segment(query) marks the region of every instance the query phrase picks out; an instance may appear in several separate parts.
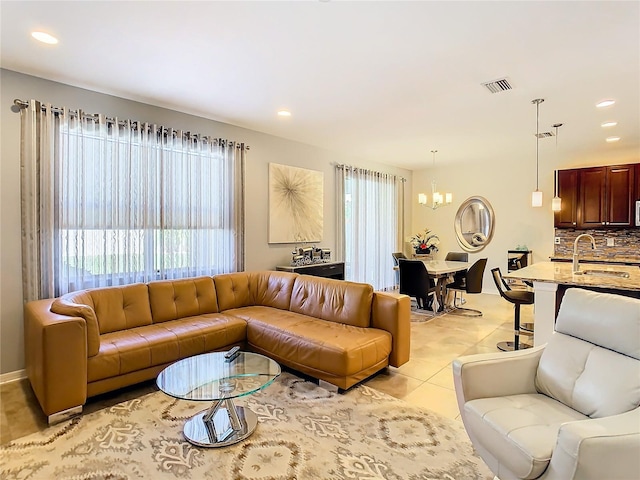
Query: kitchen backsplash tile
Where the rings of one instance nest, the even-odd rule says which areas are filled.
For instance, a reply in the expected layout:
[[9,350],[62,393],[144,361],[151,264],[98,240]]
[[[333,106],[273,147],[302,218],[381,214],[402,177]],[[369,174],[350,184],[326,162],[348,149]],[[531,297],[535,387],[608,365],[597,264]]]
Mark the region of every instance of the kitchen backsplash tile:
[[[591,234],[594,238],[596,242],[596,250],[590,250],[588,241],[580,241],[580,258],[607,261],[629,261],[640,262],[640,228],[636,228],[615,230],[587,230],[563,229],[555,228],[555,237],[559,238],[560,243],[554,243],[554,256],[562,258],[571,258],[573,254],[574,242],[578,235],[585,233]],[[613,239],[614,246],[607,246],[607,239]]]

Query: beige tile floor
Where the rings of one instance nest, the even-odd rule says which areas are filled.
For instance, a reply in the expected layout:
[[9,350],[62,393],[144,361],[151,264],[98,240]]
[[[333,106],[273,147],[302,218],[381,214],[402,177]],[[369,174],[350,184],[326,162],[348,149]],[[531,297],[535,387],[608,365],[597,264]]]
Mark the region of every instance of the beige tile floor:
[[[367,385],[408,402],[431,410],[453,419],[459,419],[459,413],[455,397],[452,375],[451,363],[457,356],[477,353],[496,352],[496,342],[513,339],[513,306],[497,295],[479,294],[466,296],[467,302],[464,307],[479,309],[483,312],[483,317],[467,317],[449,314],[440,316],[425,322],[412,322],[411,353],[410,361],[399,368],[391,367],[365,381]],[[46,428],[46,421],[26,379],[0,385],[0,444],[5,444],[12,440]],[[91,412],[133,397],[145,394],[155,389],[154,381],[91,399],[85,404],[84,412]],[[522,306],[522,321],[533,321],[533,306]]]

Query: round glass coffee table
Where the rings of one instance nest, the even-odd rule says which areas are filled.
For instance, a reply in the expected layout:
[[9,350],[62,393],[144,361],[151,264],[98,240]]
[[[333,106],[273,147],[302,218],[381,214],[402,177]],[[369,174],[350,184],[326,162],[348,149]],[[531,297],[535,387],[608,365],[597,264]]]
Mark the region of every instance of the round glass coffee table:
[[233,399],[251,394],[270,385],[282,372],[278,363],[260,354],[245,352],[238,352],[229,358],[225,356],[227,352],[214,352],[195,356],[178,361],[164,369],[159,375],[156,382],[159,389],[172,397],[185,400],[214,402],[209,408],[195,415],[186,422],[183,429],[184,437],[192,444],[203,447],[221,447],[237,443],[247,438],[255,431],[257,424],[257,415],[246,407],[234,405]]

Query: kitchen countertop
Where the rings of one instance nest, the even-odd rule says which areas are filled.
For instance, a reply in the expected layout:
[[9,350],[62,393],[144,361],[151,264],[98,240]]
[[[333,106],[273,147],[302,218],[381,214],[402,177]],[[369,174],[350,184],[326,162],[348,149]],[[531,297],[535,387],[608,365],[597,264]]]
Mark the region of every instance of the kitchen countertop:
[[591,263],[580,263],[580,270],[620,271],[629,273],[629,278],[604,275],[574,275],[572,271],[572,263],[551,262],[539,262],[523,268],[507,273],[504,277],[509,278],[566,285],[595,287],[609,289],[640,291],[640,268],[636,266],[613,264]]
[[[585,255],[581,255],[580,258],[581,262],[590,263],[618,265],[636,265],[640,266],[640,258],[630,258],[618,257],[609,259],[600,257],[590,257]],[[553,256],[549,258],[553,262],[572,262],[572,256]]]

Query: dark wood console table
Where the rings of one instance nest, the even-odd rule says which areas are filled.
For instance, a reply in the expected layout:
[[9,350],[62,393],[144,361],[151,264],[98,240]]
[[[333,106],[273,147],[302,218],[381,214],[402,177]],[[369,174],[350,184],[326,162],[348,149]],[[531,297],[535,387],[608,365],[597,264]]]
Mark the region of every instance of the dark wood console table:
[[281,271],[285,271],[315,276],[331,278],[341,280],[345,280],[345,266],[344,262],[332,262],[330,263],[319,263],[300,266],[277,266],[276,270]]

